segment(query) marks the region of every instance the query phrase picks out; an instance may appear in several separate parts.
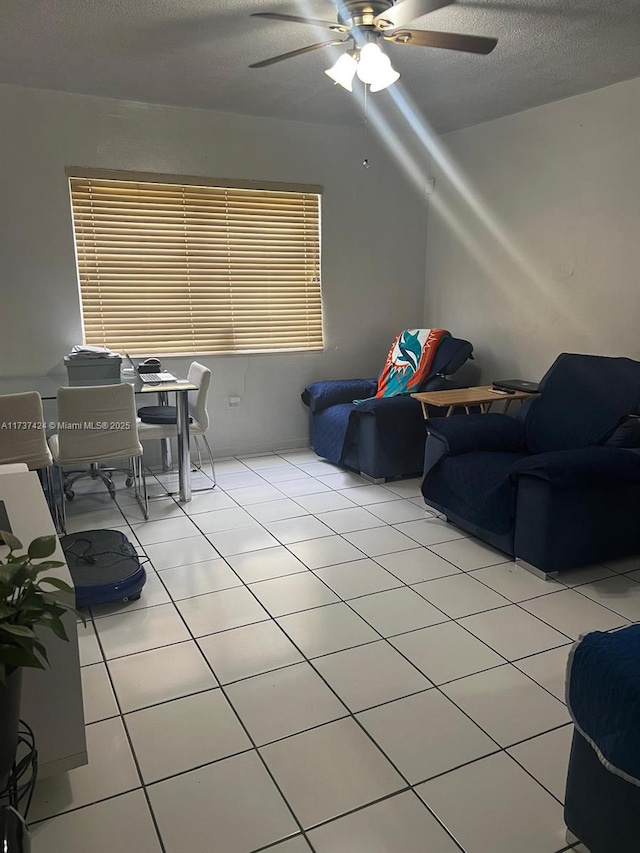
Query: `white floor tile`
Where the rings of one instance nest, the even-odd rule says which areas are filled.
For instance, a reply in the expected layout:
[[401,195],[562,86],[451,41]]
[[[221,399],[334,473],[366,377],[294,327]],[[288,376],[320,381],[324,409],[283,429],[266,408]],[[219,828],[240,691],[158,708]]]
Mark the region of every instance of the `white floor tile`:
[[312,476],[321,476],[333,473],[340,473],[341,469],[333,463],[323,459],[317,459],[313,461],[301,462],[297,466]]
[[198,643],[221,683],[224,684],[256,675],[302,661],[302,656],[274,620],[254,624],[200,638]]
[[295,498],[297,502],[311,513],[316,514],[342,509],[354,508],[354,502],[345,497],[341,494],[325,487],[327,490],[320,493],[304,494],[300,494]]
[[239,459],[232,457],[229,457],[221,459],[215,461],[216,470],[220,475],[225,474],[241,472],[249,470],[245,464]]
[[89,665],[95,664],[103,661],[102,653],[97,638],[93,624],[89,617],[84,625],[80,621],[77,625],[80,662],[83,667]]
[[573,725],[568,725],[556,730],[539,736],[509,749],[508,753],[521,764],[551,793],[562,802],[564,802],[567,774],[573,731]]
[[226,853],[247,853],[295,833],[299,828],[256,753],[249,752],[229,758],[151,786],[148,790],[151,803],[167,853],[187,853],[212,850],[212,839],[217,849]]
[[437,544],[466,538],[466,534],[461,530],[441,519],[430,516],[420,520],[405,522],[394,526],[396,529],[408,536],[423,546],[431,546]]
[[330,487],[316,479],[305,474],[305,479],[299,479],[288,481],[278,483],[278,488],[283,494],[296,499],[300,496],[310,495],[324,493],[331,493]]
[[108,665],[122,711],[126,713],[216,687],[217,682],[194,642],[189,641],[109,661]]
[[93,665],[82,668],[81,673],[85,724],[89,724],[119,715],[118,708],[104,662]]
[[232,530],[237,530],[247,527],[255,526],[255,520],[244,508],[237,506],[229,508],[213,510],[193,516],[193,520],[201,532],[205,534],[210,534]]
[[510,758],[502,753],[488,757],[430,781],[420,786],[417,791],[438,817],[454,835],[467,853],[554,853],[565,846],[562,807]]
[[216,510],[231,508],[237,506],[233,500],[224,492],[216,488],[215,490],[208,492],[192,494],[192,498],[190,502],[181,505],[186,513],[190,516],[194,516]]
[[271,616],[283,616],[287,614],[336,602],[340,600],[324,583],[311,572],[307,571],[251,584],[251,590]]
[[287,451],[280,451],[279,456],[289,461],[291,464],[298,465],[321,460],[312,449],[308,448],[303,449],[299,449]]
[[567,640],[565,636],[529,614],[515,604],[498,610],[480,614],[459,620],[460,624],[508,660],[513,660],[564,645]]
[[411,589],[402,587],[351,600],[349,605],[355,610],[385,638],[448,621],[446,616]]
[[499,608],[509,604],[508,600],[468,575],[461,574],[425,582],[414,585],[413,589],[431,603],[437,607],[450,617],[455,619],[472,614]]
[[310,569],[318,569],[326,566],[349,562],[363,558],[363,553],[342,537],[336,536],[326,537],[295,543],[288,546],[292,553],[296,556]]
[[459,849],[413,792],[405,792],[341,818],[310,832],[309,836],[317,853],[365,853],[433,853],[459,853]]
[[518,660],[514,665],[563,702],[565,701],[565,693],[566,671],[571,644]]
[[[386,759],[354,721],[347,718],[286,739],[262,748],[261,752],[280,787],[302,825],[306,828],[389,794],[404,787],[405,783]],[[308,771],[313,766],[313,774]]]
[[220,688],[171,701],[125,715],[125,721],[144,782],[148,784],[251,748],[251,743]]
[[385,487],[377,485],[368,485],[340,490],[338,493],[359,506],[366,506],[378,503],[384,503],[394,499],[398,499],[398,496],[386,489]]
[[255,742],[259,746],[346,716],[347,710],[308,663],[303,662],[288,667],[240,681],[227,687],[227,696]]
[[573,639],[577,639],[581,634],[596,630],[605,631],[628,623],[626,619],[605,608],[574,590],[565,590],[547,596],[522,603],[522,607],[564,634]]
[[139,853],[161,853],[161,849],[145,796],[142,791],[138,790],[46,821],[31,827],[32,841],[32,853],[82,853],[87,850],[93,853],[111,853],[115,850],[123,851],[130,850]]
[[393,500],[389,502],[374,504],[370,506],[370,512],[388,524],[398,524],[418,520],[423,520],[427,517],[426,508],[422,508],[417,506],[409,500]]
[[159,573],[162,582],[166,587],[173,599],[177,600],[230,588],[241,585],[241,581],[224,560],[218,558],[211,560],[164,570]]
[[576,590],[583,595],[633,622],[640,622],[640,584],[628,575],[613,575],[615,576],[581,586]]
[[120,526],[126,523],[127,520],[117,506],[110,506],[112,507],[94,511],[74,514],[69,515],[67,521],[67,533],[72,533],[96,529],[109,529],[114,526]]
[[280,489],[280,484],[290,482],[304,480],[312,480],[313,478],[296,466],[289,464],[282,460],[284,464],[278,467],[272,467],[264,469],[260,469],[259,473],[262,478],[268,482],[276,485]]
[[96,619],[96,628],[107,659],[115,658],[168,645],[190,639],[189,634],[173,604],[165,604]]
[[394,554],[381,555],[375,560],[386,568],[406,584],[415,584],[427,580],[458,574],[462,571],[423,546]]
[[265,485],[265,481],[255,472],[245,467],[243,471],[227,473],[219,473],[217,479],[219,487],[224,491],[231,492],[239,489]]
[[351,711],[355,712],[430,688],[432,684],[403,657],[384,640],[322,657],[314,661],[314,665]]
[[283,497],[283,494],[275,487],[262,481],[260,485],[256,485],[243,488],[235,489],[230,493],[232,498],[241,506],[245,507],[269,501],[274,501]]
[[476,539],[466,538],[435,545],[431,548],[435,553],[450,561],[464,571],[469,571],[489,566],[512,561],[507,554],[503,553]]
[[250,506],[248,510],[253,517],[259,522],[263,524],[276,521],[285,520],[306,515],[309,513],[297,503],[289,498],[285,498],[281,496],[281,499],[275,500]]
[[617,573],[610,569],[602,565],[596,564],[592,564],[580,568],[567,570],[559,574],[558,580],[561,584],[570,588],[576,587],[584,584],[588,584],[610,577],[615,577]]
[[155,523],[163,520],[176,519],[180,520],[185,518],[185,514],[182,507],[188,506],[188,504],[178,504],[170,497],[163,497],[150,501],[149,507],[149,522],[145,520],[143,511],[137,502],[123,505],[122,509],[128,521],[135,526],[148,523]]
[[420,669],[436,685],[499,665],[504,662],[503,658],[452,621],[392,638],[390,642]]
[[227,557],[228,563],[246,584],[301,572],[308,572],[307,567],[302,563],[285,547],[279,546]]
[[143,546],[191,538],[199,532],[190,518],[182,513],[182,517],[172,517],[158,521],[150,520],[134,526],[134,531],[138,539]]
[[541,687],[510,664],[455,681],[442,687],[442,691],[503,747],[512,745],[518,742],[567,723],[569,719],[566,707]]
[[277,540],[283,544],[288,544],[332,535],[333,531],[314,517],[309,515],[289,520],[270,523],[265,525],[267,529]]
[[360,507],[354,507],[350,509],[335,510],[330,512],[320,514],[317,518],[337,533],[342,534],[384,526],[385,522],[370,513],[366,510]]
[[545,580],[536,576],[532,573],[513,563],[505,563],[472,571],[469,576],[480,581],[513,602],[518,602],[561,590],[562,586],[555,580],[550,578]]
[[397,481],[391,481],[386,484],[386,488],[395,494],[405,499],[412,498],[419,498],[423,500],[421,489],[421,477]]
[[247,527],[242,529],[210,534],[208,538],[215,547],[219,554],[225,557],[246,553],[252,551],[274,547],[279,544],[277,540],[263,528],[257,525],[253,527]]
[[254,597],[249,590],[244,587],[237,587],[232,589],[225,590],[180,601],[176,605],[193,635],[199,637],[248,624],[262,621],[269,618],[267,613]]
[[208,560],[214,557],[218,556],[207,538],[201,535],[195,535],[191,538],[153,545],[146,546],[145,550],[155,568],[160,570]]
[[444,695],[437,690],[429,690],[358,714],[358,719],[385,753],[413,785],[499,750],[497,744],[489,737]]
[[66,773],[51,776],[37,782],[29,814],[30,821],[34,822],[132,790],[141,785],[121,719],[113,718],[87,726],[86,731],[89,763]]
[[239,461],[244,465],[254,471],[261,471],[264,469],[271,469],[279,467],[286,467],[290,464],[280,456],[273,453],[254,456],[247,456],[239,457]]
[[324,474],[317,477],[318,480],[331,488],[336,490],[367,485],[367,481],[359,475],[352,472],[340,472],[336,473]]
[[315,657],[377,640],[380,636],[345,604],[340,603],[281,617],[277,621],[286,633],[308,658]]
[[368,556],[375,557],[385,554],[394,553],[413,549],[415,545],[413,540],[388,525],[370,530],[365,530],[357,532],[343,534],[345,538]]
[[371,559],[362,559],[355,561],[327,567],[316,570],[315,574],[327,584],[344,600],[401,586],[401,582]]
[[273,846],[268,849],[268,853],[311,853],[311,849],[303,837],[301,835],[277,845]]

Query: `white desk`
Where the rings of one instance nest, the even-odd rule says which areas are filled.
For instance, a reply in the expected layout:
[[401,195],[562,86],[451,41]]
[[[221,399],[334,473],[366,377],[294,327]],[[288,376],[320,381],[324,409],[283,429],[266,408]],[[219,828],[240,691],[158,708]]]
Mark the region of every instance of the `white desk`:
[[[51,666],[45,670],[24,668],[23,675],[21,716],[33,729],[39,757],[38,779],[85,765],[88,761],[86,745],[76,618],[74,613],[67,613],[61,618],[70,641],[64,642],[49,631],[39,631],[39,638],[46,646]],[[0,498],[4,503],[13,532],[26,548],[32,540],[40,536],[57,535],[37,474],[27,472],[0,474]],[[73,585],[60,544],[51,559],[62,561],[65,565],[47,572]],[[6,554],[6,546],[0,546],[0,553]]]

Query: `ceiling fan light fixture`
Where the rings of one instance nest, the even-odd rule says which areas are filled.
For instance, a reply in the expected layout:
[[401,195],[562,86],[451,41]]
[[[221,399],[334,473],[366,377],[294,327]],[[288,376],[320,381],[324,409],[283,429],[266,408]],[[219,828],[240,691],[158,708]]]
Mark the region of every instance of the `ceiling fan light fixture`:
[[400,74],[392,67],[390,61],[388,67],[388,68],[380,73],[377,77],[375,81],[370,84],[370,91],[373,93],[386,89],[394,83],[400,78]]
[[369,84],[375,81],[381,73],[384,68],[385,71],[390,62],[389,58],[380,50],[377,44],[371,42],[366,44],[361,48],[357,65],[357,76],[363,82]]
[[357,63],[354,57],[349,53],[344,53],[331,68],[326,70],[325,74],[331,78],[337,84],[341,86],[351,93],[353,90],[352,84],[357,68]]

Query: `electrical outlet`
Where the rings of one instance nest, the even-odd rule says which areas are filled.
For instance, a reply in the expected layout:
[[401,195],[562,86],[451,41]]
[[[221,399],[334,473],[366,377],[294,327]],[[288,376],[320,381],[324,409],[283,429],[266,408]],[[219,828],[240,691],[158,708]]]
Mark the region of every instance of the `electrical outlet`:
[[241,397],[237,396],[228,396],[225,400],[225,404],[227,409],[234,409],[239,407],[241,402]]

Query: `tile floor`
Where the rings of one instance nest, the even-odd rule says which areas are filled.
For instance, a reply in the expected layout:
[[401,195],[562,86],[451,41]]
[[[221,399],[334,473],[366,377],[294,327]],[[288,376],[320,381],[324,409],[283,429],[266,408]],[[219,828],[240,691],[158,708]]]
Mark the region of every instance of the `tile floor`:
[[417,480],[373,486],[316,458],[309,450],[220,461],[219,488],[182,507],[163,492],[173,475],[152,479],[152,520],[145,524],[130,495],[120,490],[116,507],[104,493],[84,484],[70,508],[69,530],[118,526],[148,558],[148,582],[139,602],[96,609],[80,632],[90,765],[38,784],[31,811],[34,853],[251,853],[555,853],[567,849],[561,808],[572,727],[564,703],[564,669],[571,644],[582,631],[611,629],[640,618],[640,559],[588,567],[547,583],[511,565],[504,556],[425,511]]

